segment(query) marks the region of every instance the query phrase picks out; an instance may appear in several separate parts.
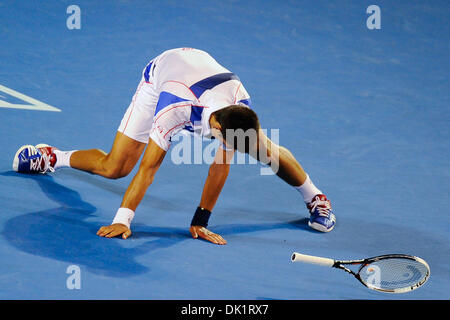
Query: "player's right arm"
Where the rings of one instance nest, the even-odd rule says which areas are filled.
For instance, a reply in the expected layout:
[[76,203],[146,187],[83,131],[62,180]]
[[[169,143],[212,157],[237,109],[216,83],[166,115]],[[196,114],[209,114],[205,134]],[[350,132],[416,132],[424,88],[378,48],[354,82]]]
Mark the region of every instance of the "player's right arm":
[[[234,154],[234,150],[226,150],[222,147],[219,147],[214,160],[209,169],[208,175],[206,180],[204,186],[199,207],[207,210],[211,213],[217,201],[221,191],[227,179],[230,168],[230,164]],[[193,238],[202,238],[213,243],[222,245],[227,243],[225,239],[221,236],[207,229],[201,225],[191,225],[190,232]]]
[[[142,200],[148,188],[153,181],[154,177],[160,166],[166,154],[166,151],[160,147],[151,139],[150,140],[140,164],[139,169],[128,187],[121,204],[121,208],[126,208],[134,212],[139,204]],[[110,225],[101,227],[98,231],[97,235],[110,238],[120,235],[125,239],[131,235],[131,231],[129,227],[122,223],[114,223]]]

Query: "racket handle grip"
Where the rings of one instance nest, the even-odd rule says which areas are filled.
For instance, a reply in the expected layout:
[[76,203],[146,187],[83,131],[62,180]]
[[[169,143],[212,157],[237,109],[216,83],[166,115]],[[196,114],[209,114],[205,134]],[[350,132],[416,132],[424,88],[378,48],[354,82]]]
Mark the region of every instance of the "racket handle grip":
[[313,264],[331,267],[333,266],[335,262],[333,259],[320,257],[307,255],[294,252],[291,258],[292,262],[300,262]]

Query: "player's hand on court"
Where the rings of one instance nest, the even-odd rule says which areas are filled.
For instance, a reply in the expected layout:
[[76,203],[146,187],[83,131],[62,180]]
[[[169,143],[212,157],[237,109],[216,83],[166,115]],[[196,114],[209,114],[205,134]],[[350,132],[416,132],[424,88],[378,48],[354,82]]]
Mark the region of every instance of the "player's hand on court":
[[219,235],[215,233],[212,232],[204,227],[200,226],[191,226],[190,229],[191,234],[194,239],[196,239],[199,237],[206,240],[219,245],[223,245],[227,243],[226,240]]
[[122,239],[127,239],[131,234],[131,230],[125,225],[120,223],[116,223],[108,226],[103,226],[98,230],[97,235],[108,238],[117,237],[115,236],[122,235]]

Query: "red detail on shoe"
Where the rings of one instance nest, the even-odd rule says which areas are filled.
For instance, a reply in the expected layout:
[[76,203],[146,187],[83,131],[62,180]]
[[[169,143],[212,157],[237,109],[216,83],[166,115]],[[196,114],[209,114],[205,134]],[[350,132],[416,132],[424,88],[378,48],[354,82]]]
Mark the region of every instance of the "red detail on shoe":
[[316,208],[317,207],[323,208],[326,209],[331,209],[331,204],[330,202],[324,194],[320,194],[315,196],[314,197],[308,205],[307,203],[307,207],[310,212]]
[[[50,166],[53,168],[56,162],[56,155],[54,154],[54,150],[58,150],[57,148],[49,146],[45,146],[47,147],[41,147],[37,148],[41,153],[47,155],[49,158],[50,162]],[[44,167],[44,162],[42,162],[41,166],[42,168],[40,169],[44,170],[43,165]]]

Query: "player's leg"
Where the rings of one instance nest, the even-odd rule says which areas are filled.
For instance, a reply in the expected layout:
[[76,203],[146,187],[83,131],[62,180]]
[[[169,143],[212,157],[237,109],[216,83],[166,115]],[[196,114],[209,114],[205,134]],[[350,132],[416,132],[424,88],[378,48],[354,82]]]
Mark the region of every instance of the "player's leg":
[[284,147],[276,145],[271,142],[273,148],[277,148],[278,157],[279,161],[277,166],[278,168],[275,173],[279,177],[283,180],[290,185],[295,187],[300,186],[304,184],[307,178],[307,174],[299,163],[290,151]]
[[145,148],[146,144],[131,138],[118,131],[115,138],[111,151],[107,153],[102,150],[98,149],[63,151],[45,144],[40,144],[34,147],[29,146],[42,156],[36,159],[39,163],[39,168],[35,172],[45,173],[47,170],[52,171],[65,167],[68,167],[99,175],[107,178],[114,179],[120,178],[129,174],[133,169]]
[[13,165],[13,169],[18,172],[25,173],[45,173],[48,171],[52,172],[60,168],[69,167],[85,171],[91,173],[114,179],[126,176],[135,166],[147,144],[125,136],[122,132],[117,132],[111,151],[107,153],[100,149],[61,151],[54,147],[44,144],[39,144],[35,146],[29,145],[24,146],[19,149],[14,158]]
[[[81,150],[73,152],[70,157],[69,162],[70,167],[102,176],[111,179],[115,179],[123,177],[129,174],[136,164],[145,148],[146,144],[133,139],[120,132],[117,132],[111,151],[107,153],[99,149]],[[56,152],[57,158],[60,153]],[[58,160],[55,165],[58,166]]]
[[300,164],[289,150],[284,147],[278,145],[272,141],[260,130],[258,134],[258,142],[256,146],[256,150],[252,151],[254,156],[263,163],[269,164],[276,175],[299,191],[302,195],[305,203],[311,214],[309,224],[312,228],[324,232],[330,232],[334,227],[336,219],[332,211],[330,202],[322,192],[314,185],[309,176],[304,170]]
[[290,185],[295,187],[303,185],[307,179],[308,176],[300,164],[289,150],[275,143],[266,136],[262,130],[258,130],[256,149],[250,151],[250,154],[262,163],[269,164],[276,175]]

